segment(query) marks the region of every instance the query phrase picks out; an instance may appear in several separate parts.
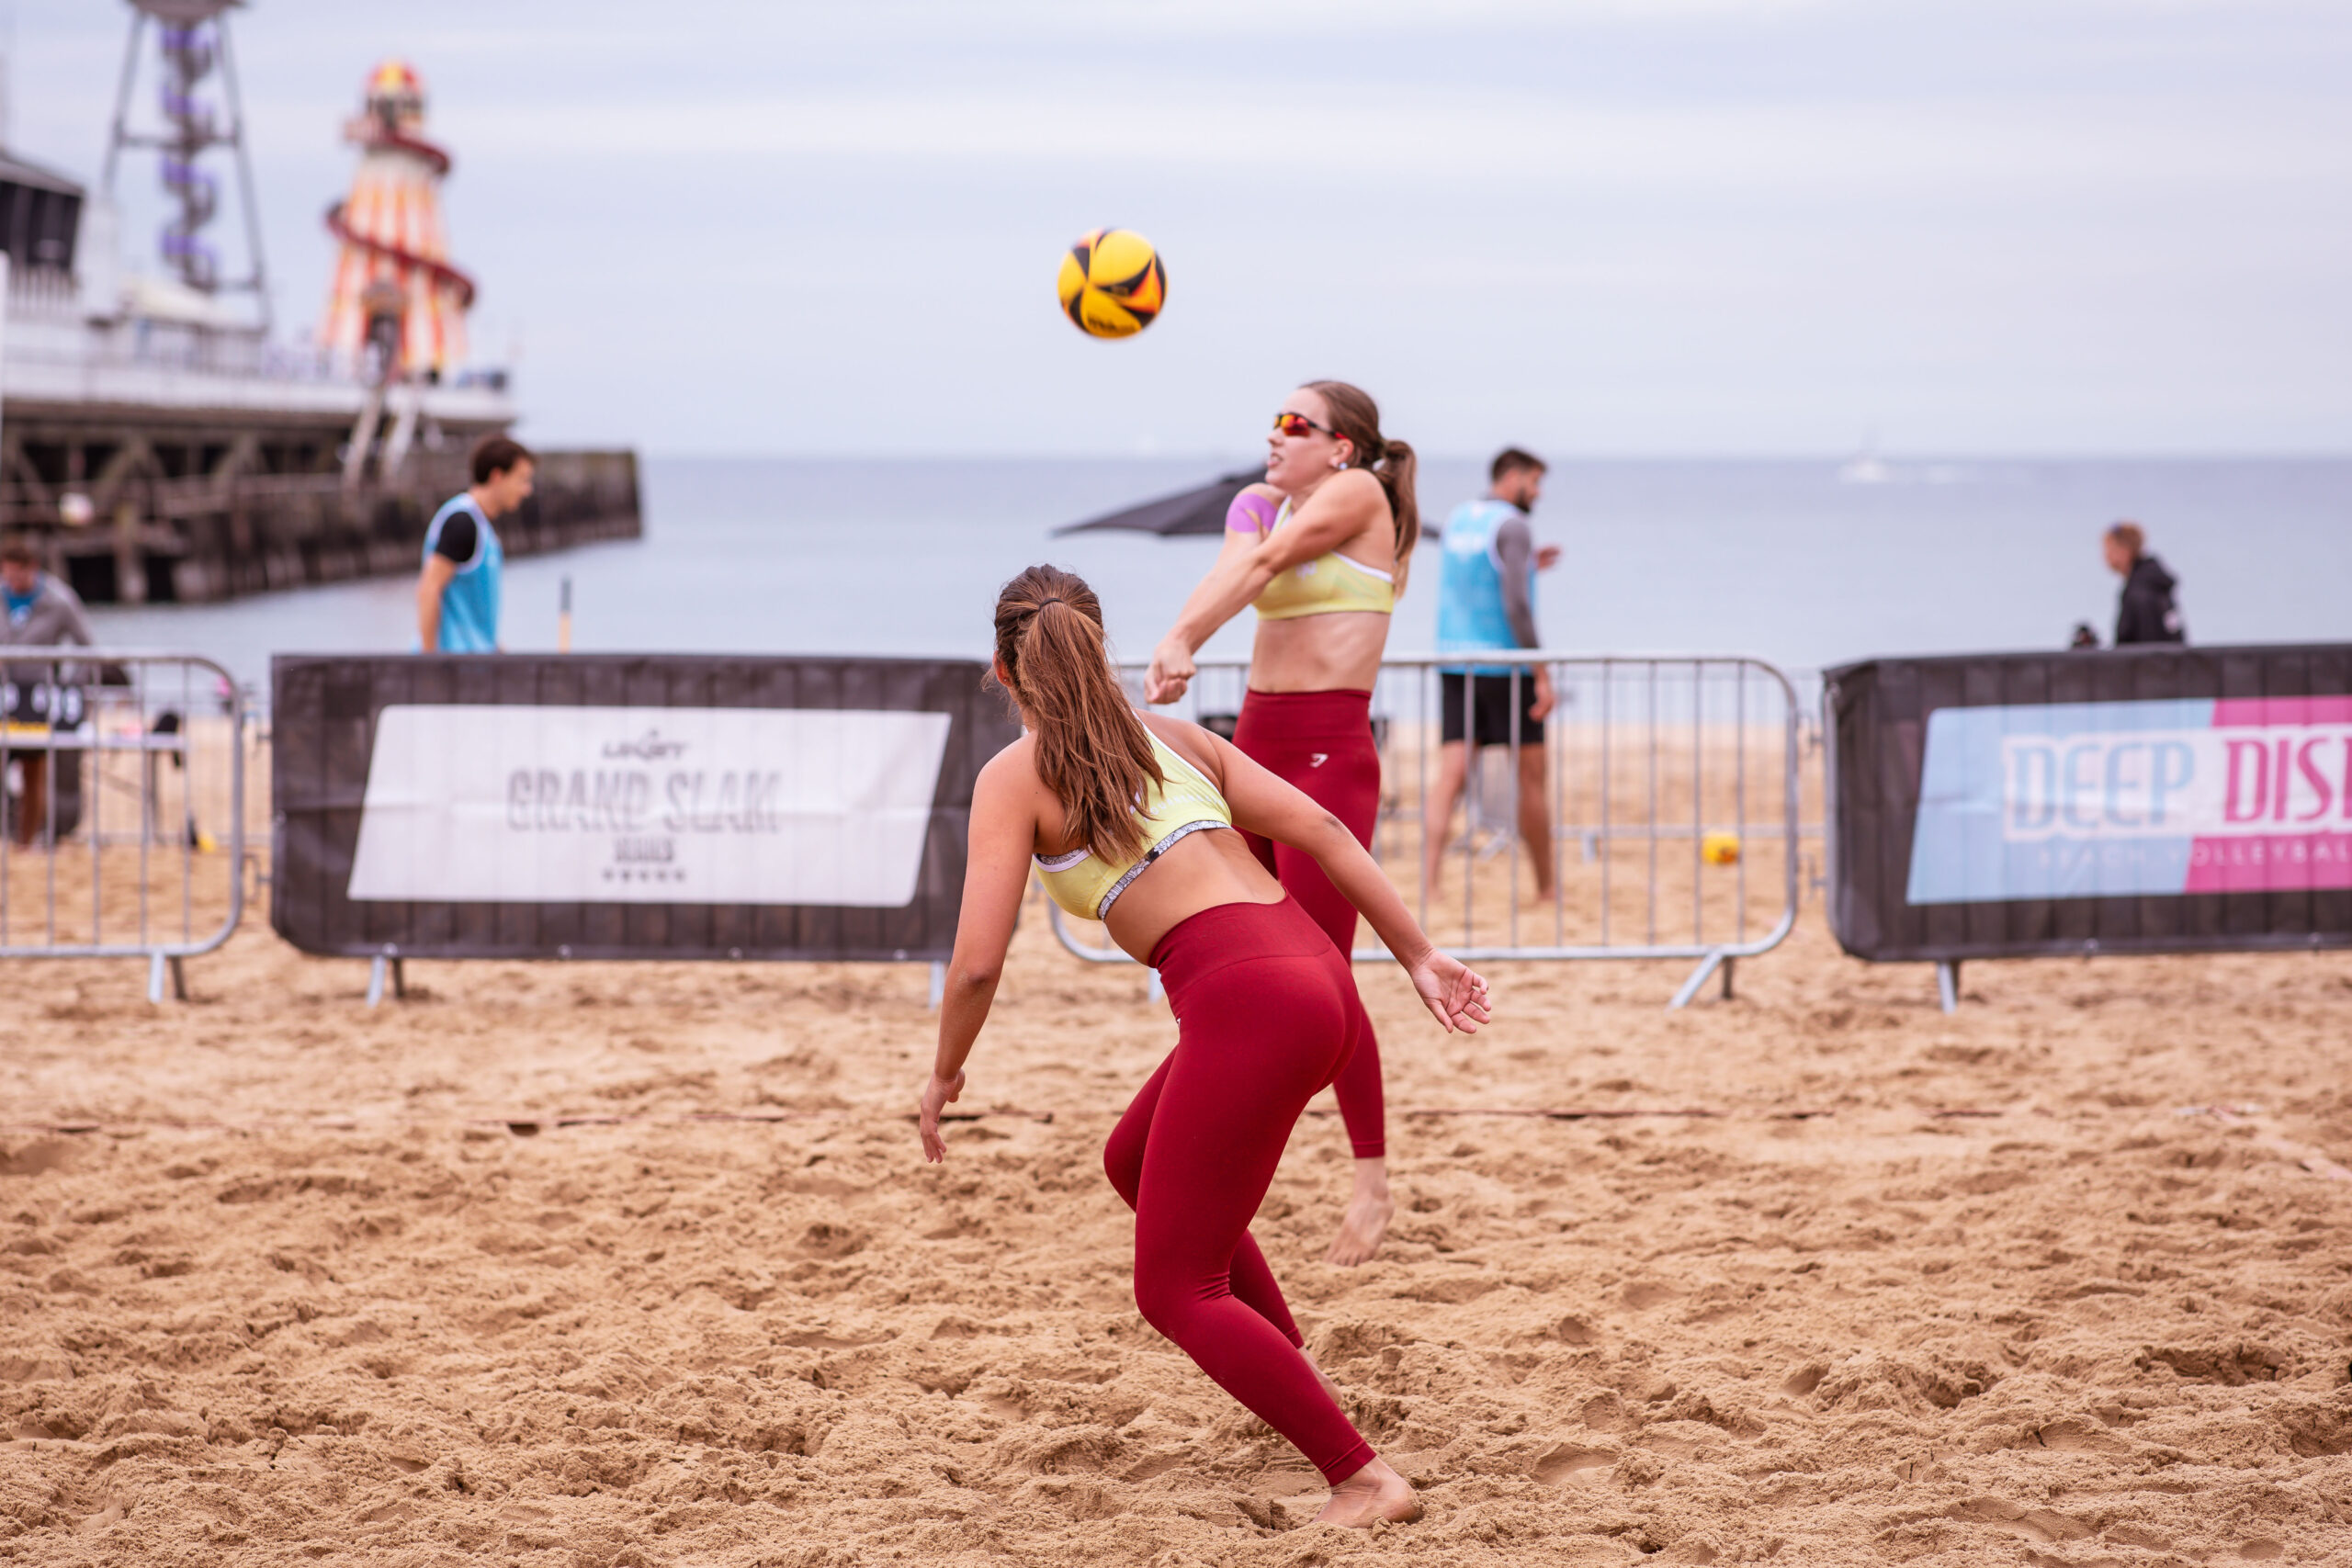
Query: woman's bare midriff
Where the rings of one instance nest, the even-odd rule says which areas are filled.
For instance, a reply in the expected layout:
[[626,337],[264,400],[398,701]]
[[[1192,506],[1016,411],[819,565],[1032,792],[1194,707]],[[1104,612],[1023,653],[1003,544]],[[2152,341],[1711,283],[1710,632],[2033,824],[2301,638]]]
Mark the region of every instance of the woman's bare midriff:
[[1238,830],[1216,829],[1188,835],[1171,846],[1122,893],[1113,907],[1107,927],[1114,942],[1140,962],[1146,962],[1167,932],[1192,916],[1216,907],[1235,903],[1278,904],[1289,896],[1250,852]]
[[1270,693],[1372,689],[1379,671],[1392,616],[1386,614],[1363,611],[1340,611],[1258,623],[1248,682],[1250,689]]

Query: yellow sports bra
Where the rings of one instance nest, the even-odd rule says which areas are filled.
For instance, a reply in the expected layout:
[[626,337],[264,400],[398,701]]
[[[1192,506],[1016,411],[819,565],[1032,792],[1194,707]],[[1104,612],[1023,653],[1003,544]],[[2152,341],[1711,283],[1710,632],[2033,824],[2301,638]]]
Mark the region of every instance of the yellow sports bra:
[[[1392,613],[1395,600],[1394,577],[1334,551],[1295,566],[1273,578],[1253,602],[1261,620],[1280,620],[1336,612]],[[1234,527],[1236,516],[1261,520],[1261,527],[1247,529],[1269,537],[1292,513],[1288,499],[1269,521],[1264,521],[1266,502],[1261,496],[1245,494],[1238,499],[1228,515],[1228,527]]]
[[1102,920],[1124,890],[1180,839],[1203,829],[1231,827],[1230,807],[1213,783],[1155,735],[1148,735],[1165,780],[1163,786],[1147,784],[1145,797],[1135,812],[1148,847],[1141,854],[1125,861],[1105,860],[1082,848],[1057,857],[1033,856],[1047,894],[1067,911],[1085,919]]

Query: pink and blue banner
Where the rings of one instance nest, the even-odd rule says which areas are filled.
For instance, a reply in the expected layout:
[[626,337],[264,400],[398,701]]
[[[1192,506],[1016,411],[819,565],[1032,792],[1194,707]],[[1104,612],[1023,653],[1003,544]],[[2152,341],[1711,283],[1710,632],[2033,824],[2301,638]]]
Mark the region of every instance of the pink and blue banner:
[[1935,708],[1929,715],[1905,896],[1911,906],[2017,900],[2352,888],[2352,695],[2210,700],[2173,699]]

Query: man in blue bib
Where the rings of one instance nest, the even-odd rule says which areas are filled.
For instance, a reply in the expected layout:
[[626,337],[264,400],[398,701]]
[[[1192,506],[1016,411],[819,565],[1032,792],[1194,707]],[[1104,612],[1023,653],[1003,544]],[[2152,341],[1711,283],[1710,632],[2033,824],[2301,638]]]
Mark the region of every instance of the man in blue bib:
[[[1489,494],[1456,507],[1443,526],[1437,644],[1440,653],[1531,649],[1539,646],[1534,616],[1536,573],[1557,561],[1558,547],[1535,547],[1528,520],[1547,468],[1537,457],[1513,446],[1498,455],[1491,465]],[[1519,832],[1533,861],[1538,899],[1551,899],[1554,876],[1546,778],[1544,721],[1555,704],[1550,675],[1541,665],[1466,664],[1442,666],[1442,762],[1424,805],[1424,886],[1433,887],[1474,747],[1518,744]]]
[[514,512],[533,493],[536,462],[531,452],[509,437],[492,434],[477,445],[469,458],[473,485],[438,509],[426,531],[416,597],[421,652],[499,652],[499,620],[503,555],[492,521]]

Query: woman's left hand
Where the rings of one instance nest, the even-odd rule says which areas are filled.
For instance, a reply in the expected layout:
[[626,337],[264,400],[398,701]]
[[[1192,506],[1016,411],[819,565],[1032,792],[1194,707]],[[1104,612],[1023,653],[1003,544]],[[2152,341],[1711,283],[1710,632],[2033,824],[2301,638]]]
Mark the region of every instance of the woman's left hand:
[[943,1079],[934,1075],[928,1081],[919,1100],[919,1129],[926,1162],[940,1163],[944,1160],[945,1149],[940,1128],[941,1117],[945,1105],[958,1100],[965,1086],[965,1074],[959,1070],[952,1079]]
[[1415,989],[1434,1017],[1450,1032],[1474,1033],[1492,1017],[1487,986],[1483,977],[1453,957],[1433,948],[1418,963],[1408,967]]

